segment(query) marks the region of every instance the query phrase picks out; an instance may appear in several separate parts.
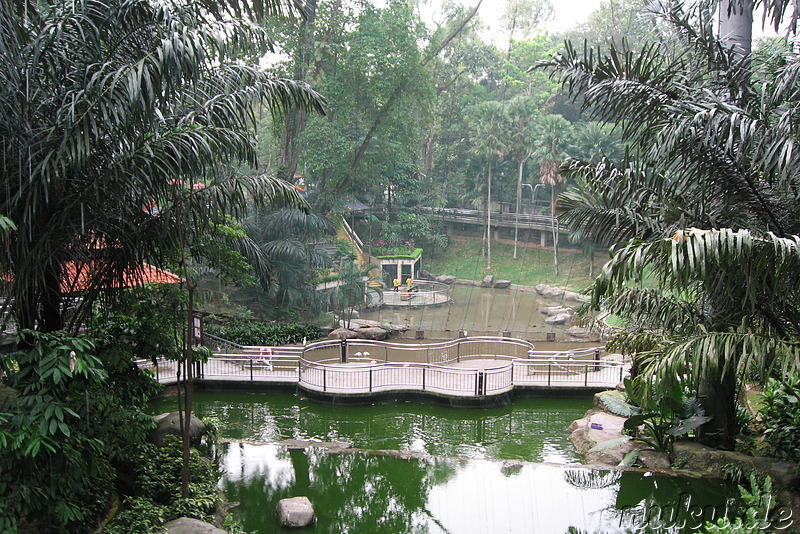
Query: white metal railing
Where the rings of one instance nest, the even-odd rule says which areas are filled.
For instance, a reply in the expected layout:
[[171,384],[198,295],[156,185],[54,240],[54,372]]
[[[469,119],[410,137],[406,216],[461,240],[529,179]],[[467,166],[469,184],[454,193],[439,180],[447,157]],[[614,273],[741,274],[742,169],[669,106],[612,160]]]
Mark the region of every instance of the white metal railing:
[[[534,348],[533,344],[523,340],[499,337],[480,337],[476,336],[435,343],[415,344],[365,340],[348,340],[343,349],[341,342],[335,341],[339,346],[339,358],[341,362],[361,360],[371,362],[419,363],[444,365],[471,359],[510,360],[516,358],[526,358]],[[345,359],[341,358],[341,351],[346,350]],[[308,360],[314,359],[303,355]]]
[[356,248],[357,248],[358,253],[363,254],[364,248],[364,244],[360,238],[347,222],[345,218],[341,217],[340,221],[341,221],[343,228]]
[[415,279],[410,287],[401,285],[396,292],[388,289],[383,291],[382,300],[382,305],[397,307],[438,305],[446,303],[451,300],[452,287],[448,284],[445,284],[440,282]]
[[[564,351],[535,351],[532,344],[523,340],[489,337],[474,337],[443,342],[416,345],[364,340],[329,340],[310,344],[304,347],[264,347],[240,346],[242,353],[215,354],[204,363],[197,363],[195,377],[210,380],[273,381],[298,384],[307,389],[329,393],[368,393],[405,390],[422,391],[455,396],[484,396],[504,393],[518,386],[578,387],[612,387],[621,382],[628,367],[623,362],[600,359],[602,347]],[[156,361],[142,360],[137,362],[140,368],[150,370],[159,381],[167,383],[176,381],[178,363],[160,358]],[[498,361],[496,366],[475,368],[457,367],[452,364],[471,359],[489,359]]]

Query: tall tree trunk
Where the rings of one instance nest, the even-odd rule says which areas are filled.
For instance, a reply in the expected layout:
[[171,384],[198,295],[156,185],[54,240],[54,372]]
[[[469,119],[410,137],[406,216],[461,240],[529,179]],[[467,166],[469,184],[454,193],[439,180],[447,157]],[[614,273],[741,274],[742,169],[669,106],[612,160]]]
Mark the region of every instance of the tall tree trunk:
[[39,329],[46,332],[53,332],[60,331],[64,326],[61,307],[62,303],[61,285],[62,271],[61,265],[57,264],[53,264],[48,267],[45,272],[45,289],[41,297],[41,322]]
[[514,244],[513,255],[513,259],[518,259],[518,242],[519,224],[521,204],[522,186],[522,177],[524,166],[528,158],[527,156],[520,160],[518,167],[518,174],[516,192],[516,196],[515,211],[516,209],[515,220]]
[[[184,416],[182,420],[183,459],[182,468],[182,483],[181,488],[182,498],[186,499],[189,495],[190,471],[190,438],[193,392],[193,334],[194,330],[193,318],[194,286],[187,280],[188,297],[187,312],[187,319],[184,346],[184,361],[186,362],[185,381],[185,405]],[[184,268],[184,276],[186,271]]]
[[[300,138],[305,128],[307,120],[307,114],[304,110],[297,107],[292,107],[286,112],[282,137],[277,163],[281,168],[279,172],[283,173],[282,178],[292,182],[297,169],[301,151]],[[294,62],[293,76],[295,80],[306,81],[310,59],[313,55],[314,41],[314,26],[316,14],[317,0],[310,0],[305,3],[307,16],[299,28],[300,35],[297,55]],[[317,59],[316,69],[321,71],[321,59]],[[331,34],[327,34],[328,39]]]
[[720,0],[718,6],[719,37],[728,48],[732,48],[742,55],[749,55],[751,51],[752,41],[753,9],[753,0]]
[[[714,447],[729,450],[733,450],[735,446],[735,438],[737,431],[736,409],[737,403],[737,391],[736,366],[731,361],[724,374],[714,377],[709,377],[700,383],[698,393],[707,415],[713,416],[712,420],[700,427],[699,432],[700,441],[704,444]],[[724,362],[720,362],[719,370],[723,368]]]
[[555,184],[551,188],[551,222],[553,243],[554,259],[554,272],[555,276],[559,276],[558,247],[559,234],[556,222],[555,213]]
[[487,178],[487,232],[486,236],[487,252],[487,269],[491,269],[491,207],[492,185],[492,172],[491,155],[489,159]]

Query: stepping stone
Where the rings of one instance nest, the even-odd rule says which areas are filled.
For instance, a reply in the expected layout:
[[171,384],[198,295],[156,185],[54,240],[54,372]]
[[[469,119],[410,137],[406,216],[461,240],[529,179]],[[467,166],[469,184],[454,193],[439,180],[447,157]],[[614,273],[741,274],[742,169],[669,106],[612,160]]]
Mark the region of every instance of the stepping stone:
[[288,498],[280,500],[277,506],[277,512],[279,521],[282,526],[290,528],[303,528],[312,524],[315,517],[313,506],[308,498],[303,495],[298,497]]

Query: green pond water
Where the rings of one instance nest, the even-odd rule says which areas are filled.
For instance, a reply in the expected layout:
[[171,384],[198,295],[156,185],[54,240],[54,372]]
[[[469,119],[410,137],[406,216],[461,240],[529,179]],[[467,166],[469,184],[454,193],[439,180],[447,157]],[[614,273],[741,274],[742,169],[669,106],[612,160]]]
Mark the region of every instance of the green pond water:
[[[335,406],[317,403],[287,394],[257,394],[222,392],[197,392],[194,397],[194,412],[202,419],[210,417],[218,428],[220,438],[269,441],[290,439],[349,442],[356,448],[413,451],[437,455],[473,458],[516,459],[537,462],[572,463],[582,461],[567,438],[566,427],[592,407],[590,399],[520,399],[507,407],[486,409],[463,409],[416,403],[386,404],[370,406]],[[175,399],[162,399],[151,404],[152,414],[175,410]]]
[[[202,418],[213,418],[221,438],[230,440],[219,449],[221,484],[229,500],[242,503],[233,512],[247,531],[262,534],[284,531],[277,524],[274,511],[279,499],[306,494],[316,506],[317,523],[302,532],[368,534],[430,533],[477,534],[491,533],[640,532],[694,532],[702,519],[735,504],[734,488],[712,481],[656,476],[647,473],[598,471],[576,467],[535,464],[528,462],[578,463],[580,459],[567,439],[566,426],[592,406],[590,399],[520,399],[504,408],[464,409],[409,403],[368,406],[336,406],[314,403],[290,394],[257,394],[222,392],[197,392],[194,411]],[[319,449],[295,450],[255,442],[291,439],[350,442],[355,448],[408,451],[436,456],[405,458],[390,454],[355,452],[330,453]],[[152,413],[175,410],[175,399],[160,399],[151,405]]]

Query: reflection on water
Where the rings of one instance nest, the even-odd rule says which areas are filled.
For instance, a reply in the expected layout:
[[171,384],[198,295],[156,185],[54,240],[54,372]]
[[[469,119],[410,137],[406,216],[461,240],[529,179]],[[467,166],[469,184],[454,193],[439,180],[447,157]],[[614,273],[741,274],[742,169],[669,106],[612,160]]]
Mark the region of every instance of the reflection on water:
[[[591,407],[591,399],[519,399],[509,406],[486,409],[456,409],[440,406],[409,403],[369,406],[350,406],[344,407],[313,403],[288,394],[252,394],[221,392],[197,392],[194,397],[194,411],[200,418],[213,418],[221,438],[273,441],[292,439],[350,442],[357,448],[413,451],[439,455],[474,458],[515,459],[560,463],[580,462],[580,458],[567,438],[566,427]],[[174,399],[161,399],[150,406],[151,414],[174,410]]]
[[[230,499],[243,504],[235,513],[248,531],[263,533],[278,531],[273,511],[281,498],[306,494],[314,504],[318,517],[317,523],[304,533],[464,533],[548,533],[579,532],[602,533],[629,532],[690,532],[698,526],[689,513],[694,509],[717,510],[720,514],[736,502],[729,487],[716,482],[655,476],[639,473],[614,473],[552,466],[463,459],[420,460],[350,453],[336,454],[310,450],[289,451],[272,446],[231,443],[226,446],[221,463],[222,477],[220,484]],[[674,516],[669,515],[670,506],[678,510]]]
[[[543,299],[536,293],[455,285],[452,289],[452,304],[439,307],[399,308],[383,308],[362,313],[362,318],[384,322],[409,325],[413,329],[419,329],[429,331],[451,331],[466,330],[472,332],[500,332],[505,330],[515,332],[561,332],[565,328],[543,324],[545,316],[540,311],[542,307],[562,304],[562,302]],[[574,307],[578,304],[566,302],[565,306]]]

